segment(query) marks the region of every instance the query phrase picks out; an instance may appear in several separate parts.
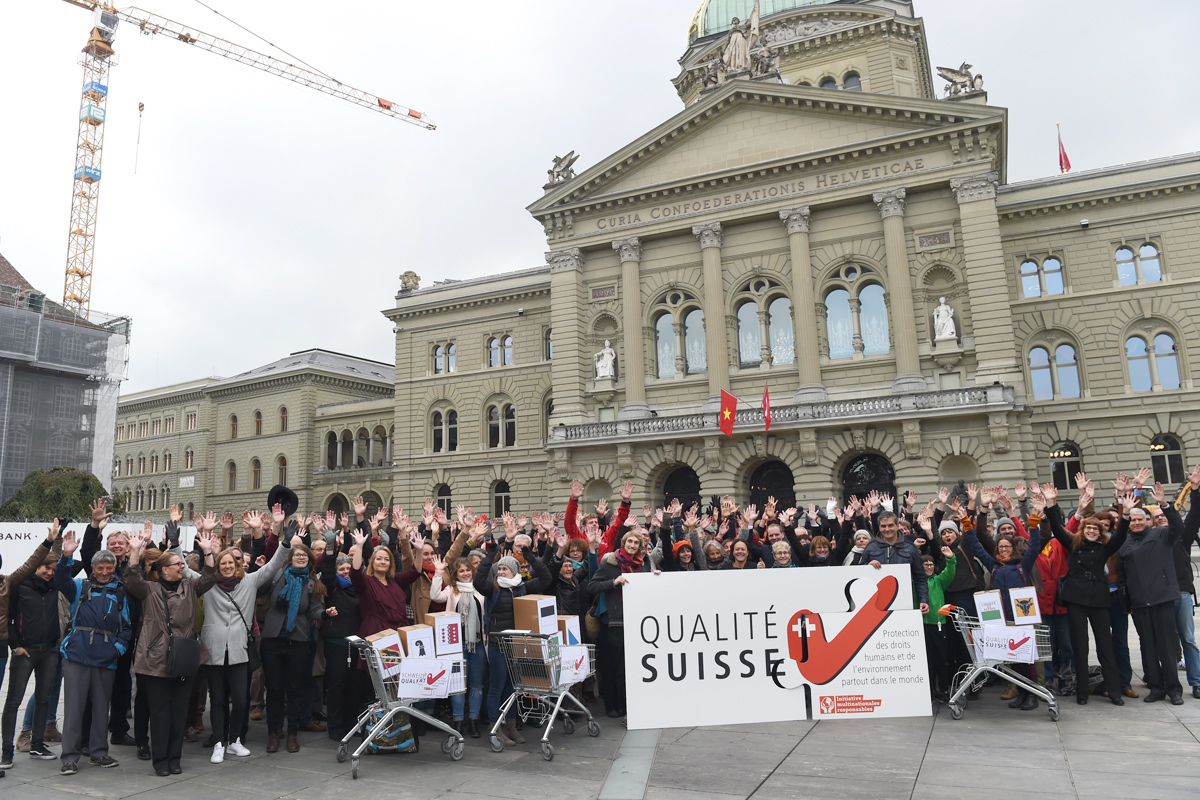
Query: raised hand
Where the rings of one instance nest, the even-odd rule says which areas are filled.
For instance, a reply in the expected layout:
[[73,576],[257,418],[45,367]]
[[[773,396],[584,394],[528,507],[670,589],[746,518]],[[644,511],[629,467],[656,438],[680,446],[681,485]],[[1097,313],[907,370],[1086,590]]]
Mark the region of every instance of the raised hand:
[[265,566],[267,562],[266,555],[260,555],[255,561],[256,566],[260,567],[260,568]]
[[518,513],[516,522],[518,529],[523,531],[529,524],[529,517],[524,513]]
[[651,521],[652,525],[657,528],[662,528],[664,517],[664,510],[660,508],[654,511]]
[[169,518],[172,523],[178,524],[183,519],[182,506],[173,504],[169,508]]
[[940,551],[945,558],[949,559],[954,557],[952,550],[947,546],[942,546]]
[[570,494],[571,499],[578,501],[583,495],[583,485],[578,479],[574,479],[571,481]]
[[338,527],[344,531],[348,531],[350,529],[349,518],[348,514],[345,512],[341,512],[338,517]]
[[909,491],[905,493],[905,505],[910,511],[914,508],[917,501],[917,496],[915,491]]
[[730,518],[728,517],[722,519],[722,521],[719,527],[715,538],[719,542],[723,541],[729,530]]
[[391,509],[391,513],[392,527],[398,529],[400,520],[403,516],[403,509],[399,506],[393,506]]
[[555,539],[555,543],[560,554],[564,551],[568,540],[567,534],[563,531],[558,533]]
[[979,495],[979,503],[985,507],[989,507],[992,505],[993,497],[993,490],[989,487],[985,486],[981,488]]
[[1042,487],[1042,491],[1041,495],[1044,499],[1046,505],[1051,506],[1056,504],[1058,493],[1057,489],[1051,482]]
[[373,534],[378,532],[382,524],[387,518],[387,512],[385,508],[381,508],[369,519],[368,524]]
[[757,507],[753,504],[749,504],[746,508],[740,515],[742,527],[746,529],[752,529],[758,518]]
[[1118,472],[1112,482],[1113,489],[1119,494],[1122,494],[1128,491],[1132,488],[1132,483],[1128,475]]
[[62,555],[67,558],[71,558],[78,548],[79,543],[73,531],[68,530],[63,536],[62,551]]
[[1198,464],[1189,475],[1188,479],[1192,487],[1193,491],[1200,490],[1200,464]]
[[973,504],[979,499],[979,487],[973,483],[969,483],[966,487],[968,495],[968,499],[971,504]]
[[286,517],[281,504],[277,503],[272,508],[272,517],[271,517],[274,529],[281,526]]
[[720,504],[721,508],[721,513],[723,518],[728,518],[732,517],[736,514],[738,507],[730,495],[726,495],[721,498]]
[[1079,507],[1080,511],[1088,507],[1092,503],[1094,496],[1094,490],[1089,481],[1082,491],[1079,500]]
[[47,540],[53,543],[58,538],[60,526],[59,521],[56,517],[48,528]]
[[1148,468],[1142,467],[1134,477],[1133,481],[1135,488],[1142,488],[1152,477],[1152,471]]
[[628,503],[631,499],[634,487],[632,481],[627,480],[623,483],[620,495],[623,503]]
[[230,512],[226,512],[220,519],[219,524],[221,529],[226,537],[228,537],[229,531],[233,528],[235,520],[234,515]]
[[202,514],[196,513],[192,519],[193,525],[197,531],[203,530],[204,518]]
[[699,516],[693,511],[690,510],[684,514],[683,523],[684,528],[689,531],[695,531],[699,523]]
[[777,501],[775,497],[769,495],[764,507],[763,518],[769,520],[774,519],[776,516]]
[[784,526],[790,526],[799,510],[794,507],[790,507],[784,510],[780,515],[779,520]]
[[352,509],[357,519],[360,519],[364,517],[367,509],[367,504],[361,496],[356,496],[352,501]]
[[924,511],[917,516],[917,521],[920,528],[926,533],[932,535],[932,520]]
[[608,501],[604,498],[600,498],[595,505],[595,510],[597,515],[602,518],[606,516],[608,511]]
[[1156,481],[1153,485],[1153,490],[1152,494],[1156,502],[1161,506],[1165,506],[1166,502],[1166,497],[1165,490],[1161,482]]
[[211,532],[216,529],[219,520],[215,512],[209,512],[205,513],[203,524],[204,530],[207,532]]
[[101,531],[108,523],[113,514],[107,512],[107,500],[102,497],[94,501],[89,507],[91,513],[92,525]]
[[[1033,495],[1030,503],[1031,507],[1031,515],[1035,515],[1042,516],[1047,503],[1047,497],[1043,492]],[[1051,485],[1046,485],[1053,493],[1056,497],[1057,493]]]
[[1117,500],[1121,507],[1123,516],[1127,516],[1137,505],[1138,499],[1131,489],[1117,494]]
[[332,510],[325,511],[324,520],[324,529],[331,531],[336,530],[337,520],[337,514]]
[[361,549],[367,538],[367,534],[357,528],[353,528],[350,532],[353,538],[355,545]]
[[243,527],[248,530],[261,530],[263,524],[262,513],[256,510],[248,510],[243,512],[242,519]]
[[939,505],[945,505],[949,499],[950,495],[950,491],[948,487],[940,487],[937,492],[936,498]]
[[311,514],[309,520],[309,524],[313,527],[314,531],[317,535],[322,535],[326,528],[325,517],[319,514]]

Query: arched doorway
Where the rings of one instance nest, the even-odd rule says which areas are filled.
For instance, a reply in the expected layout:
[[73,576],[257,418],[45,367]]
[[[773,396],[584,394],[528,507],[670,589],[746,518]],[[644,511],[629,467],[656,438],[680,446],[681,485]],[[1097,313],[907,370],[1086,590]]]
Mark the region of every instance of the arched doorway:
[[372,491],[363,492],[362,498],[367,506],[366,514],[366,518],[371,518],[379,509],[383,504],[382,498],[376,493]]
[[676,469],[668,475],[664,483],[664,506],[668,505],[675,499],[679,499],[685,510],[694,503],[702,503],[700,479],[691,467],[683,466]]
[[761,513],[769,497],[774,497],[777,502],[777,510],[781,512],[796,505],[793,472],[781,461],[767,461],[755,469],[749,478],[750,503],[756,505]]
[[863,498],[873,490],[897,497],[894,468],[885,457],[875,454],[864,454],[852,460],[845,468],[842,475],[843,489],[843,502],[848,502],[851,496]]
[[349,509],[349,505],[347,500],[342,494],[335,494],[327,501],[326,511],[332,511],[337,514],[348,513]]

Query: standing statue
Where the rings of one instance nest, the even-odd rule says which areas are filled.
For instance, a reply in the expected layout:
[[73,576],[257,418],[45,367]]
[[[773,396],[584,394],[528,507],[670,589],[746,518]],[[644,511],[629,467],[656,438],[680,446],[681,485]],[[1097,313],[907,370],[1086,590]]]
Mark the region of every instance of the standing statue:
[[594,356],[596,375],[596,379],[611,379],[615,378],[615,365],[616,353],[611,347],[609,340],[605,340],[603,349]]
[[741,24],[739,18],[733,17],[732,26],[722,53],[722,59],[728,71],[736,71],[751,70],[752,66],[751,50],[755,48],[759,39],[759,1],[755,0],[754,8],[747,23]]
[[953,320],[954,310],[946,304],[946,297],[940,297],[938,307],[933,310],[933,317],[935,340],[957,339],[956,327]]

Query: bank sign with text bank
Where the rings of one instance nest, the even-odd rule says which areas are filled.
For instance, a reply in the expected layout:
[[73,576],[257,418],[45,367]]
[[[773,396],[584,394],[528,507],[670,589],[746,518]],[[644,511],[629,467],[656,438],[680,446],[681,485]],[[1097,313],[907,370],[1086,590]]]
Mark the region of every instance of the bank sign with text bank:
[[628,726],[632,729],[713,725],[792,720],[930,716],[931,708],[921,614],[914,606],[910,571],[905,566],[865,567],[762,569],[632,575],[623,590]]

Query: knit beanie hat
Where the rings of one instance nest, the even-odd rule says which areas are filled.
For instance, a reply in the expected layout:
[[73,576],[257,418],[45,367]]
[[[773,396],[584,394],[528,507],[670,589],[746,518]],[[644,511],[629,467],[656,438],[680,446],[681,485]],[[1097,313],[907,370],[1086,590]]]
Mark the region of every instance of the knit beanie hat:
[[687,540],[682,540],[675,543],[672,547],[672,551],[674,556],[678,557],[680,550],[684,548],[691,550],[692,546],[691,542]]
[[959,534],[959,530],[956,524],[952,521],[948,520],[943,520],[938,527],[938,533],[940,534],[949,530]]
[[515,577],[520,574],[520,565],[516,558],[512,556],[505,556],[497,560],[496,565],[498,567],[507,567]]
[[486,554],[484,550],[476,548],[472,550],[468,553],[468,557],[479,557],[481,560],[486,558]]
[[1008,517],[1002,517],[997,520],[995,527],[995,531],[999,532],[1001,527],[1007,524],[1011,526],[1016,530],[1016,526],[1012,519]]

